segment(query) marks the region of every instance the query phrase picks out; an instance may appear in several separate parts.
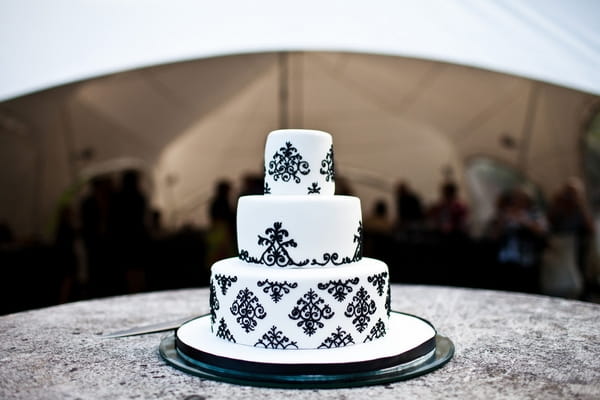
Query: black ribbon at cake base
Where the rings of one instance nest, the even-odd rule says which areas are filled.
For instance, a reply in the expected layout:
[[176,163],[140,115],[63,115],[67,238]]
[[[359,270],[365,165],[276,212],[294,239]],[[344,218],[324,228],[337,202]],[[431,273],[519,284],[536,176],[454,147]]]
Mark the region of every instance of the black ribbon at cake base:
[[[270,361],[264,363],[264,355],[249,352],[247,346],[241,346],[239,351],[224,350],[219,338],[213,336],[209,328],[209,314],[187,322],[178,329],[176,333],[163,338],[159,347],[159,354],[171,366],[189,374],[205,379],[247,386],[296,389],[347,388],[391,383],[414,378],[438,369],[447,363],[454,356],[454,345],[449,338],[437,334],[434,326],[423,318],[409,314],[391,311],[391,317],[396,323],[396,334],[401,334],[400,325],[410,329],[427,326],[433,330],[433,336],[426,329],[415,337],[416,340],[423,333],[423,341],[394,350],[396,341],[385,344],[386,351],[371,353],[370,347],[360,350],[361,344],[342,348],[317,350],[319,363],[312,363],[312,356],[294,354],[304,350],[272,350],[285,353],[285,362],[278,362],[279,357],[269,357]],[[352,351],[340,358],[336,351]],[[333,349],[335,353],[327,353]]]
[[436,338],[434,337],[414,348],[398,355],[378,359],[355,362],[326,364],[326,363],[287,364],[273,363],[262,363],[229,358],[215,355],[196,349],[185,344],[175,336],[175,346],[180,354],[193,360],[213,366],[231,370],[259,374],[294,375],[308,375],[312,374],[327,375],[334,375],[356,373],[380,370],[407,363],[413,361],[430,353],[435,350]]
[[[237,359],[232,365],[230,360],[227,365],[231,368],[214,365],[197,360],[184,354],[182,350],[177,347],[177,340],[175,335],[170,335],[162,339],[159,348],[159,353],[168,364],[186,373],[205,379],[247,386],[294,389],[325,389],[358,387],[385,384],[411,379],[425,374],[442,367],[454,356],[454,346],[451,340],[446,337],[437,334],[433,337],[435,350],[406,363],[401,363],[385,368],[376,368],[375,364],[370,361],[363,365],[375,368],[360,372],[355,369],[357,363],[347,366],[355,368],[348,373],[324,374],[322,365],[303,364],[304,368],[311,369],[309,374],[283,374],[279,364],[272,371],[272,364],[267,367],[266,371],[257,371],[254,364],[250,370],[246,371],[249,366],[245,364],[243,372]],[[405,354],[406,358],[411,358],[411,354]],[[415,350],[415,357],[421,350]]]
[[[427,328],[416,336],[424,334],[423,340],[394,351],[395,342],[385,345],[391,347],[384,351],[375,351],[376,357],[371,352],[371,343],[354,345],[343,348],[318,350],[318,358],[314,359],[301,354],[302,350],[276,350],[286,362],[279,362],[277,357],[267,361],[258,353],[250,354],[246,345],[239,348],[242,352],[218,349],[221,340],[213,336],[208,329],[209,314],[189,321],[177,330],[174,335],[164,339],[160,347],[160,352],[164,359],[175,367],[196,375],[216,379],[215,376],[246,380],[258,379],[263,383],[276,381],[281,383],[301,379],[315,383],[325,380],[330,383],[337,382],[341,384],[350,377],[359,375],[364,379],[372,381],[373,376],[385,373],[389,380],[407,379],[407,374],[421,374],[441,366],[451,358],[454,350],[452,342],[438,335],[433,325],[426,320],[417,316],[392,311],[391,316],[395,321],[395,333],[399,333],[398,327],[402,326],[412,330],[419,326]],[[351,351],[340,358],[340,351]],[[439,348],[440,339],[444,344]],[[426,333],[429,329],[433,334]]]

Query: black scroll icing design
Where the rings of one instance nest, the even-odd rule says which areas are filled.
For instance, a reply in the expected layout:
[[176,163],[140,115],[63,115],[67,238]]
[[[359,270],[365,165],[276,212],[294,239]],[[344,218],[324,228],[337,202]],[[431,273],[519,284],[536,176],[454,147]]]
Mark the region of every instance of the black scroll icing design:
[[319,329],[324,327],[322,320],[332,318],[334,313],[329,305],[325,304],[325,301],[316,293],[311,289],[298,300],[296,305],[288,316],[293,320],[298,320],[297,326],[303,328],[303,332],[309,336],[312,336]]
[[258,340],[254,347],[263,347],[269,349],[284,349],[293,348],[298,349],[297,342],[291,340],[283,334],[283,332],[278,330],[276,326],[272,326],[269,331],[262,335],[261,339]]
[[354,255],[352,260],[354,261],[358,261],[362,259],[363,255],[363,234],[362,221],[359,221],[359,225],[357,229],[357,234],[354,235],[354,237],[353,242],[356,243],[356,247]]
[[344,301],[347,295],[353,291],[352,285],[357,285],[359,281],[358,277],[357,277],[343,281],[341,279],[336,281],[332,280],[326,283],[320,283],[316,286],[321,290],[325,290],[334,297],[334,299],[340,302]]
[[270,266],[286,267],[291,265],[294,266],[303,266],[309,263],[309,259],[298,262],[294,261],[289,254],[287,248],[292,247],[298,247],[294,239],[285,240],[289,235],[288,231],[282,228],[282,222],[275,222],[272,227],[265,230],[266,237],[258,235],[258,244],[262,246],[267,246],[267,248],[262,254],[260,258],[250,256],[247,250],[240,250],[239,258],[243,261]]
[[239,291],[235,301],[230,308],[231,313],[235,316],[237,316],[236,320],[245,331],[247,333],[254,330],[258,324],[257,319],[263,319],[267,316],[263,306],[260,304],[259,300],[252,291],[247,288],[244,289]]
[[368,341],[372,341],[372,340],[380,338],[386,335],[386,330],[385,325],[381,319],[378,319],[378,320],[375,325],[371,328],[370,332],[366,337],[363,343],[365,343]]
[[311,265],[316,265],[325,266],[330,263],[337,266],[353,262],[350,257],[344,257],[339,261],[338,261],[340,257],[338,253],[334,252],[335,253],[324,253],[320,262],[316,259],[312,259]]
[[236,343],[236,341],[234,337],[229,330],[225,321],[224,318],[221,318],[216,335],[218,337],[234,343]]
[[387,291],[385,302],[385,309],[388,317],[390,316],[391,308],[391,288],[388,284]]
[[370,321],[370,315],[374,314],[377,308],[374,300],[371,300],[370,296],[366,290],[361,286],[359,290],[348,305],[344,314],[345,316],[350,318],[355,317],[352,321],[359,333],[360,332],[364,332]]
[[214,324],[216,320],[216,312],[220,307],[218,299],[216,295],[216,288],[215,288],[213,279],[210,280],[209,289],[209,303],[210,307],[211,325],[211,332],[212,330],[212,324]]
[[356,246],[354,254],[352,258],[346,256],[340,259],[340,255],[336,252],[330,253],[324,253],[321,261],[314,259],[311,260],[311,265],[316,265],[325,266],[330,263],[336,266],[347,264],[354,262],[360,261],[362,258],[362,243],[363,239],[362,226],[362,221],[359,221],[359,225],[357,229],[357,233],[353,236],[353,242],[356,243]]
[[386,277],[387,279],[388,274],[387,272],[384,272],[370,276],[367,278],[368,282],[373,284],[373,286],[377,288],[377,293],[381,296],[383,295],[386,282]]
[[332,348],[344,347],[348,345],[354,344],[354,341],[351,335],[345,331],[339,326],[338,326],[334,332],[328,337],[324,340],[322,344],[318,347],[319,349],[324,348]]
[[237,282],[237,277],[235,276],[230,276],[218,274],[215,274],[215,279],[220,288],[223,295],[226,295],[227,290],[232,286],[232,283]]
[[326,181],[334,181],[335,179],[334,155],[333,150],[333,144],[329,150],[324,160],[321,161],[321,167],[320,172],[322,175],[326,175],[325,178]]
[[263,291],[265,293],[269,293],[272,300],[276,303],[280,301],[284,295],[289,293],[291,289],[294,289],[298,287],[298,283],[294,282],[289,283],[286,281],[282,282],[272,281],[266,279],[263,281],[258,281],[257,284],[259,288],[264,286]]
[[321,188],[322,187],[319,187],[317,182],[313,182],[307,189],[308,189],[308,193],[306,194],[320,194]]
[[303,161],[303,157],[298,152],[296,148],[290,142],[286,142],[285,146],[280,148],[279,151],[274,154],[273,159],[269,163],[268,173],[273,176],[273,180],[276,181],[280,179],[285,182],[289,182],[292,178],[296,184],[302,182],[299,174],[306,175],[310,173],[309,163],[307,161]]
[[269,182],[264,182],[263,193],[264,194],[271,194],[271,189],[268,183]]

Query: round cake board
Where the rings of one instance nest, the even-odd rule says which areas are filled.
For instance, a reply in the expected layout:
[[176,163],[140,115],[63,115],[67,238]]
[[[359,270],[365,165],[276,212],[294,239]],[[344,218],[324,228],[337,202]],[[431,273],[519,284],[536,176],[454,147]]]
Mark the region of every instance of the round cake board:
[[442,366],[452,358],[455,346],[448,338],[438,335],[430,322],[415,316],[391,311],[388,332],[383,337],[367,343],[335,348],[289,350],[259,348],[235,344],[217,337],[210,331],[210,315],[203,316],[183,324],[174,334],[163,339],[158,350],[166,362],[176,368],[193,375],[208,379],[243,385],[267,387],[294,388],[335,388],[374,385],[409,379],[429,372]]

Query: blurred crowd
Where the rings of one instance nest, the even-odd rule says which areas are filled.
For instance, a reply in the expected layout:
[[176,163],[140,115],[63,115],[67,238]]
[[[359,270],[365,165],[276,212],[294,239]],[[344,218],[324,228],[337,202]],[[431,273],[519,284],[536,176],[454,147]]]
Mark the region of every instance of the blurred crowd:
[[387,260],[397,281],[460,285],[543,294],[588,300],[598,293],[599,258],[595,244],[595,225],[584,195],[582,183],[573,177],[553,196],[544,210],[525,186],[519,186],[507,189],[498,196],[494,215],[487,223],[482,235],[473,238],[469,229],[469,209],[458,193],[458,186],[452,181],[442,182],[438,201],[426,206],[418,194],[405,183],[399,184],[396,191],[396,220],[389,219],[386,202],[378,201],[364,223],[366,234],[366,251]]
[[[536,293],[588,300],[598,291],[598,260],[594,239],[595,231],[592,216],[587,207],[582,184],[574,178],[552,197],[545,210],[524,187],[510,188],[498,196],[495,213],[479,238],[470,235],[469,210],[454,182],[447,180],[440,185],[439,199],[427,205],[406,181],[397,185],[394,198],[394,219],[385,200],[376,201],[371,212],[364,214],[364,255],[384,260],[390,266],[390,278],[394,282],[467,286]],[[160,212],[150,208],[148,199],[141,188],[139,172],[124,171],[117,180],[110,176],[99,176],[88,182],[83,196],[60,207],[52,245],[14,246],[10,228],[0,225],[0,259],[4,268],[5,282],[13,282],[18,293],[2,299],[2,313],[76,300],[145,291],[204,286],[208,284],[211,265],[218,260],[237,255],[234,197],[263,193],[263,178],[250,175],[243,178],[240,191],[234,194],[232,181],[218,181],[207,205],[209,225],[201,229],[187,225],[176,231],[164,231]],[[337,194],[353,194],[350,186],[341,176],[336,182]]]
[[19,240],[14,238],[8,226],[0,227],[0,264],[3,268],[4,281],[13,284],[13,290],[2,293],[0,314],[77,300],[148,291],[170,289],[200,285],[204,283],[202,267],[204,263],[204,239],[202,231],[186,226],[174,232],[166,232],[162,227],[160,210],[151,209],[146,195],[141,187],[141,174],[135,170],[127,170],[115,177],[113,173],[97,176],[83,186],[82,194],[59,206],[51,244],[36,240]]

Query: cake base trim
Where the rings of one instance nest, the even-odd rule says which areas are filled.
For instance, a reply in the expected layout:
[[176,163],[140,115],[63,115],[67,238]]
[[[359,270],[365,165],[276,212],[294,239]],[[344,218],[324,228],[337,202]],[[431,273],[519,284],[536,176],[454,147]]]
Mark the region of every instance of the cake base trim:
[[285,376],[308,375],[332,375],[360,373],[416,364],[425,363],[434,356],[436,345],[436,332],[434,327],[427,321],[415,316],[392,311],[389,322],[390,332],[382,338],[367,343],[327,349],[287,350],[257,348],[245,345],[237,345],[215,337],[210,330],[210,316],[203,316],[182,325],[175,334],[175,345],[178,355],[188,363],[200,368],[208,367],[241,373]]
[[160,355],[168,364],[177,369],[191,375],[206,379],[240,385],[273,388],[302,389],[345,388],[384,384],[405,380],[420,376],[442,367],[454,356],[454,345],[449,338],[436,334],[435,339],[435,349],[432,354],[428,354],[411,362],[401,364],[384,369],[380,369],[363,372],[354,372],[346,374],[322,375],[317,371],[310,374],[283,375],[279,374],[262,374],[255,371],[247,372],[219,367],[198,361],[182,355],[176,344],[176,336],[172,334],[162,339],[159,348]]

